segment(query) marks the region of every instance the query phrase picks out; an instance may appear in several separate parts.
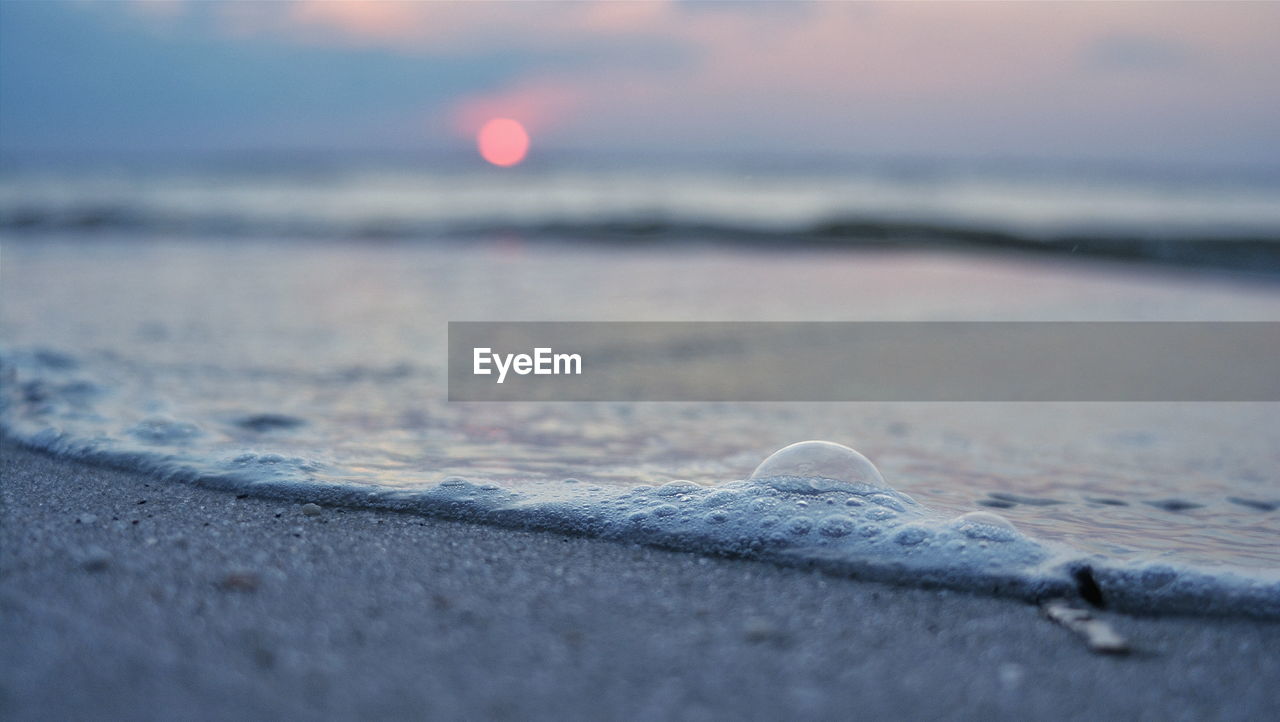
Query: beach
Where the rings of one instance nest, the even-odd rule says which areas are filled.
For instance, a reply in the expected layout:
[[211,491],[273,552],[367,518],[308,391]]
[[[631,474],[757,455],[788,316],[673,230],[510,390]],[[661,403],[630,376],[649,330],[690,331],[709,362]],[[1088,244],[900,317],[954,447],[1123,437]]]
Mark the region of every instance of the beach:
[[1264,719],[1280,701],[1280,692],[1264,681],[1280,675],[1280,623],[1214,617],[1140,617],[1100,612],[1134,647],[1128,655],[1099,655],[1028,603],[935,590],[890,586],[758,563],[393,513],[326,507],[309,516],[298,503],[251,497],[56,459],[3,441],[0,579],[0,710],[7,719],[445,718],[468,719],[724,719],[888,717],[902,718],[1173,719]]
[[389,2],[93,3],[0,1],[0,720],[373,720],[1272,719],[1279,706],[1280,532],[1280,106],[1275,99],[1280,3],[529,3]]

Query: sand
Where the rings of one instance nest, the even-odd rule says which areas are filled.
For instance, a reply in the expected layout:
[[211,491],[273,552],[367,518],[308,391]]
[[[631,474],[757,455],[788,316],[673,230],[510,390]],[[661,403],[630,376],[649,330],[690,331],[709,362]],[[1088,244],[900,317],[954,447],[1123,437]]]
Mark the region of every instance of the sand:
[[893,587],[762,564],[396,514],[324,507],[309,515],[300,504],[252,498],[59,460],[1,441],[0,448],[0,717],[7,719],[317,719],[423,718],[490,719],[820,719],[828,718],[1265,719],[1280,705],[1280,623],[1193,617],[1144,618],[1100,612],[1135,648],[1126,656],[1098,655],[1029,604],[944,591]]

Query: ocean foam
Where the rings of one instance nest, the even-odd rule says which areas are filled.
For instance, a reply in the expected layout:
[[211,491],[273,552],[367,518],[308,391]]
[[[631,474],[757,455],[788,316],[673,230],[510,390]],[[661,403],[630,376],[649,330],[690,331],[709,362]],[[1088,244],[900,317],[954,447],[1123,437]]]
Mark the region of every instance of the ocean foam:
[[[578,534],[694,552],[757,559],[883,582],[940,587],[1033,600],[1079,596],[1129,611],[1228,614],[1280,617],[1280,576],[1252,570],[1198,569],[1188,565],[1114,560],[1025,535],[1004,517],[984,510],[953,516],[928,508],[890,486],[867,458],[847,446],[825,441],[807,441],[789,445],[766,458],[748,478],[708,486],[685,480],[629,487],[587,485],[576,479],[522,483],[518,489],[452,475],[422,490],[394,490],[349,479],[339,483],[323,481],[317,473],[331,469],[321,460],[268,452],[244,452],[213,460],[182,448],[201,432],[195,424],[165,417],[149,417],[130,429],[133,439],[80,438],[43,422],[54,409],[62,416],[91,413],[76,383],[20,384],[10,355],[5,371],[5,392],[0,418],[5,433],[28,445],[65,456],[258,495],[302,501],[399,510],[505,526]],[[38,356],[26,356],[27,364],[43,364]],[[57,364],[58,374],[75,367]]]

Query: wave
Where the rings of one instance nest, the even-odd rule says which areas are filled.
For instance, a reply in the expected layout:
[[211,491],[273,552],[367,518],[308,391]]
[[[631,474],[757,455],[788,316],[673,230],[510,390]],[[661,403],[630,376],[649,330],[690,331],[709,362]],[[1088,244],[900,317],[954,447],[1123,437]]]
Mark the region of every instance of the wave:
[[366,219],[348,225],[300,221],[262,223],[223,217],[156,217],[128,208],[84,208],[53,211],[24,209],[0,215],[0,233],[31,234],[92,232],[174,236],[216,236],[226,238],[336,239],[369,241],[460,240],[491,238],[626,244],[645,243],[720,243],[762,247],[978,249],[1151,262],[1271,274],[1280,272],[1280,234],[1214,235],[1213,230],[1182,238],[1160,233],[1099,231],[1056,235],[1019,234],[997,227],[910,222],[864,217],[831,219],[793,227],[768,227],[662,219],[604,219],[586,222],[553,222],[516,225],[505,223],[412,223]]
[[[111,388],[84,377],[73,356],[45,353],[8,353],[0,367],[0,432],[24,445],[66,458],[265,497],[415,513],[489,524],[583,535],[699,553],[748,558],[882,582],[952,589],[1038,601],[1071,596],[1125,611],[1242,615],[1280,619],[1280,574],[1273,569],[1203,568],[1166,559],[1122,560],[1027,535],[997,513],[980,511],[953,516],[928,507],[889,485],[870,461],[851,449],[830,442],[810,441],[788,446],[764,460],[748,478],[707,485],[681,480],[626,486],[586,483],[575,479],[527,481],[513,487],[451,475],[424,488],[398,489],[361,482],[359,474],[335,461],[259,450],[206,447],[192,442],[201,435],[200,425],[174,418],[149,417],[115,435],[100,424],[108,410],[98,400],[113,393]],[[290,417],[254,418],[241,423],[291,426],[301,422]]]
[[598,242],[713,242],[784,246],[934,246],[1024,250],[1273,271],[1280,267],[1280,189],[1273,184],[1170,183],[1150,178],[1095,178],[985,174],[917,178],[884,172],[747,174],[675,171],[461,173],[382,169],[339,172],[328,175],[275,172],[240,173],[188,172],[111,173],[104,171],[19,172],[0,175],[0,231],[14,237],[52,233],[387,240],[466,239],[488,235]]

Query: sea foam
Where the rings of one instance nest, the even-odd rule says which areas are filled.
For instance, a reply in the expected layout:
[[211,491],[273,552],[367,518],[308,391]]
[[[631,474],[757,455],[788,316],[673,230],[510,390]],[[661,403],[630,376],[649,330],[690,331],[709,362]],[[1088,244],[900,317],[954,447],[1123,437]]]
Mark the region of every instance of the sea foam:
[[[953,516],[927,507],[889,485],[872,462],[850,447],[827,441],[805,441],[784,447],[761,462],[748,478],[709,485],[680,480],[628,487],[585,483],[576,479],[522,482],[518,488],[452,475],[425,489],[395,490],[350,479],[339,483],[319,474],[327,469],[323,460],[275,453],[244,452],[212,459],[182,449],[201,432],[195,425],[168,418],[148,418],[129,429],[132,439],[82,438],[41,422],[55,408],[62,416],[93,415],[79,383],[20,384],[10,366],[0,416],[4,432],[27,445],[70,457],[263,496],[310,502],[396,510],[505,526],[577,534],[699,553],[756,559],[875,581],[938,587],[1039,601],[1060,597],[1084,597],[1092,602],[1128,611],[1230,614],[1280,618],[1280,576],[1256,570],[1198,569],[1190,565],[1116,560],[1027,536],[1005,517],[985,510]],[[27,362],[45,364],[32,355]]]

